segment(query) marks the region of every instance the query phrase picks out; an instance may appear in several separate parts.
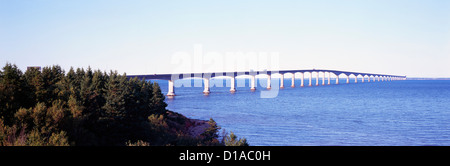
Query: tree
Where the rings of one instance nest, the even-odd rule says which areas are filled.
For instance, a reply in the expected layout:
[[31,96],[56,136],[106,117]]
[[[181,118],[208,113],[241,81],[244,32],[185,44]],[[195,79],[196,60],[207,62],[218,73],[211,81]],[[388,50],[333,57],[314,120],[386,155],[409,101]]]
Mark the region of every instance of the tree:
[[165,98],[165,97],[162,93],[160,87],[158,83],[154,82],[152,86],[153,91],[153,95],[151,99],[151,107],[152,107],[154,112],[158,114],[162,114],[166,112],[167,103],[164,102]]
[[126,77],[122,77],[115,72],[111,71],[108,82],[107,81],[106,87],[106,91],[105,98],[106,102],[104,106],[102,108],[104,109],[105,113],[104,117],[113,120],[120,120],[124,118],[126,113],[125,107],[126,85]]
[[233,132],[230,132],[230,135],[227,135],[225,138],[224,142],[225,146],[249,146],[249,144],[248,144],[246,139],[245,138],[239,139],[238,138]]
[[57,85],[56,85],[64,76],[64,72],[61,68],[60,66],[55,65],[51,67],[44,67],[42,70],[42,76],[43,84],[42,95],[39,99],[38,97],[38,102],[42,102],[46,104],[48,106],[50,106],[52,101],[58,98],[58,92]]
[[8,63],[0,71],[0,145],[37,145],[41,146],[54,145],[124,145],[134,142],[156,145],[224,145],[217,140],[219,127],[212,118],[209,122],[210,127],[199,137],[191,137],[186,128],[186,117],[167,110],[167,104],[158,84],[143,80],[127,78],[125,74],[120,75],[115,72],[108,73],[99,71],[93,71],[90,67],[86,70],[82,68],[71,68],[67,74],[58,66],[44,67],[42,71],[31,67],[24,73],[14,65]]
[[44,81],[40,70],[36,68],[28,68],[25,73],[24,76],[26,81],[30,88],[30,97],[33,103],[32,104],[33,106],[41,99],[45,98],[44,93]]
[[215,121],[211,118],[210,119],[208,122],[209,126],[205,131],[205,132],[200,135],[203,136],[205,141],[214,141],[212,140],[218,138],[218,133],[221,128],[222,127],[219,127]]
[[29,87],[24,80],[22,72],[18,69],[16,65],[12,65],[8,63],[3,68],[0,78],[0,118],[3,118],[6,125],[11,125],[14,120],[13,118],[15,113],[21,106],[26,108],[31,107],[32,103],[30,100]]

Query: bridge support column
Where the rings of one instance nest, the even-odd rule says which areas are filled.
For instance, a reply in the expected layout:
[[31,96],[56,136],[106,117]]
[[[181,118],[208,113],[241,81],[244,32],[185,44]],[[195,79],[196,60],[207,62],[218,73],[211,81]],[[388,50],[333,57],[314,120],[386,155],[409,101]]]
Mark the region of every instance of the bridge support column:
[[271,89],[271,76],[272,75],[268,74],[267,83],[267,89]]
[[363,75],[362,77],[362,83],[364,83],[364,79],[365,79]]
[[336,84],[339,84],[339,75],[335,74],[336,76]]
[[325,72],[323,72],[322,81],[322,85],[325,85]]
[[291,83],[291,87],[294,88],[295,86],[295,73],[292,73]]
[[256,90],[255,85],[256,84],[255,81],[256,83],[255,76],[256,75],[252,75],[251,78],[251,89],[252,91]]
[[355,75],[355,83],[359,82],[357,80],[357,75]]
[[230,88],[230,92],[236,92],[235,85],[235,77],[234,76],[230,78],[232,79],[230,80],[231,84]]
[[368,82],[370,82],[370,76],[368,76]]
[[280,77],[280,88],[284,88],[284,74],[281,74]]
[[330,85],[331,80],[330,76],[331,78],[331,72],[328,72],[328,85]]
[[347,75],[346,83],[349,84],[349,75]]
[[317,72],[316,71],[317,76],[316,74],[316,81],[315,82],[316,86],[319,86],[319,76],[320,78],[319,74],[321,73]]
[[203,93],[205,94],[209,94],[210,92],[210,87],[209,89],[210,83],[209,84],[210,80],[209,78],[204,78],[204,89]]
[[168,80],[168,91],[167,96],[175,96],[174,85],[174,81],[172,80]]
[[312,86],[312,72],[310,72],[309,81],[309,86]]
[[304,73],[301,73],[301,82],[300,86],[303,87],[304,87]]

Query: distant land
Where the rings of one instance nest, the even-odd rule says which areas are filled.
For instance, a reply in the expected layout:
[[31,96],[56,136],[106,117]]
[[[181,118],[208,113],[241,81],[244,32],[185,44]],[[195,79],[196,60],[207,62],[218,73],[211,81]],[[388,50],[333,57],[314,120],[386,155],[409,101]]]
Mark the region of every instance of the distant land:
[[407,77],[407,80],[450,80],[450,78],[433,78],[419,77]]

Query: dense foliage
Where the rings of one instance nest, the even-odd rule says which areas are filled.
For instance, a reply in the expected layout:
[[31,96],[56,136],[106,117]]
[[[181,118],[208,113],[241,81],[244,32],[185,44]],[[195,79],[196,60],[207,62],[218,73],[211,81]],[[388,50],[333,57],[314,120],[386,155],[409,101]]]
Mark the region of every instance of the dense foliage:
[[189,120],[183,116],[167,110],[163,95],[158,84],[143,80],[131,79],[112,71],[108,73],[95,70],[79,68],[75,70],[71,68],[66,74],[60,66],[44,67],[42,71],[30,67],[24,74],[16,65],[6,64],[0,72],[0,145],[75,145],[79,146],[128,145],[225,145],[225,142],[217,141],[219,128],[214,121],[210,121],[211,125],[201,136],[193,137],[186,133],[184,124]]

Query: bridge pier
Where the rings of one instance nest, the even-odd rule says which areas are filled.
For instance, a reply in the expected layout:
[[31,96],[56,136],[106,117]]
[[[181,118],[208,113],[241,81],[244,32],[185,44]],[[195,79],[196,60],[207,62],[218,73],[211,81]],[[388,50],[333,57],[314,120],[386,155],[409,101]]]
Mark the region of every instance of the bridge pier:
[[267,89],[271,89],[271,76],[272,75],[268,74],[267,83]]
[[168,80],[168,91],[167,96],[175,96],[174,85],[174,81],[172,80]]
[[350,77],[349,79],[350,75],[345,75],[347,76],[346,83],[349,84],[349,81]]
[[251,75],[251,86],[250,90],[255,91],[256,90],[255,85],[256,80],[255,79],[255,75]]
[[330,79],[331,75],[331,72],[328,72],[328,85],[330,85],[331,77]]
[[335,74],[336,76],[336,84],[339,84],[339,75]]
[[292,73],[291,83],[291,87],[294,88],[295,86],[295,73]]
[[230,92],[236,92],[235,85],[235,78],[236,77],[232,76],[230,81],[231,83],[230,88]]
[[325,72],[323,72],[322,81],[322,85],[325,85]]
[[280,88],[284,88],[284,74],[281,74],[280,79]]
[[315,83],[316,81],[316,86],[319,86],[319,72],[316,72],[317,76],[316,74],[316,80]]
[[362,74],[362,83],[364,83],[364,76]]
[[300,86],[303,87],[304,87],[304,73],[301,73],[301,82]]
[[359,82],[357,80],[357,75],[355,75],[355,83]]
[[207,95],[208,94],[210,93],[210,87],[209,89],[210,83],[209,84],[210,80],[211,79],[207,78],[202,79],[204,80],[204,89],[203,93]]
[[312,72],[310,72],[309,79],[309,86],[312,86]]

